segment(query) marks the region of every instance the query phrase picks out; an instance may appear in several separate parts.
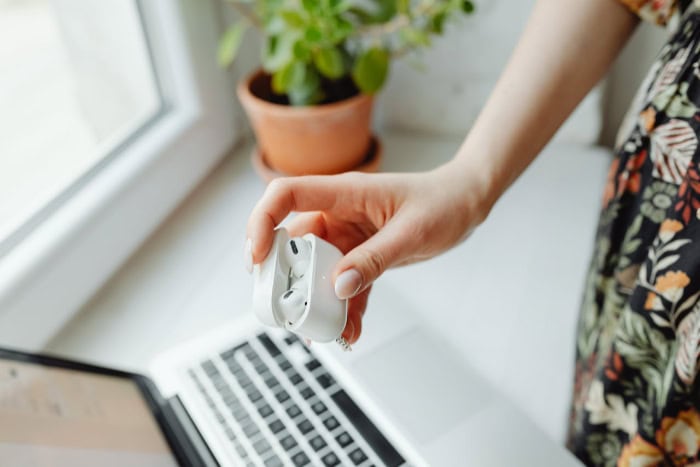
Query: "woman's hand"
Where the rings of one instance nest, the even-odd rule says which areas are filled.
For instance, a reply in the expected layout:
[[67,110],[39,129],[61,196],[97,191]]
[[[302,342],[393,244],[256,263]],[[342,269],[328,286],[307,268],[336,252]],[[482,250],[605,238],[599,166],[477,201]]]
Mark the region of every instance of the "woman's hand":
[[271,247],[275,228],[293,211],[302,212],[285,225],[292,237],[312,233],[336,245],[345,255],[336,266],[333,276],[336,295],[342,299],[348,298],[348,322],[342,336],[350,343],[356,342],[361,332],[361,319],[366,307],[371,285],[386,269],[430,258],[448,249],[466,237],[469,232],[485,218],[490,206],[483,181],[455,169],[448,164],[431,172],[407,174],[372,174],[350,173],[333,176],[309,176],[274,180],[251,214],[247,228],[246,261],[249,268],[265,259]]

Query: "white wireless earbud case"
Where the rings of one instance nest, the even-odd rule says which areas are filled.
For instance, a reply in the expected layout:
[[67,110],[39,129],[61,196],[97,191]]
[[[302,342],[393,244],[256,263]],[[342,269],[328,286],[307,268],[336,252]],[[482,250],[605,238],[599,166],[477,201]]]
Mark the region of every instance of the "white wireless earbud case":
[[[285,328],[305,338],[318,342],[330,342],[339,338],[347,322],[347,300],[341,300],[336,297],[331,275],[334,268],[343,255],[335,246],[312,234],[307,234],[302,237],[310,247],[310,257],[301,278],[294,277],[294,274],[300,274],[299,267],[295,268],[284,249],[291,239],[286,229],[280,228],[276,232],[272,248],[265,261],[254,268],[254,289],[253,304],[254,312],[261,321],[268,326]],[[288,320],[279,299],[293,287],[305,292],[304,310],[300,317],[293,322]]]

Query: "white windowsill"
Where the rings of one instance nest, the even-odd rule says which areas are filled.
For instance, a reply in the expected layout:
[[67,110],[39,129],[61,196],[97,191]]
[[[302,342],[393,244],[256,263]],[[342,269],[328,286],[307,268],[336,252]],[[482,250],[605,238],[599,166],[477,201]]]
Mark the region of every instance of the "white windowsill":
[[[433,261],[389,272],[375,287],[387,286],[404,294],[401,303],[411,303],[476,368],[526,412],[551,438],[562,439],[573,374],[574,329],[584,276],[587,267],[609,155],[609,150],[558,143],[551,145],[518,183],[508,192],[487,221],[465,244]],[[46,346],[48,352],[144,372],[150,359],[160,351],[250,311],[252,281],[243,268],[242,255],[246,217],[265,187],[251,169],[249,145],[228,156],[222,163],[84,309]],[[389,133],[383,137],[385,150],[384,171],[411,171],[427,169],[450,158],[460,141]],[[371,300],[364,324],[372,327],[372,316],[382,311],[372,309]]]

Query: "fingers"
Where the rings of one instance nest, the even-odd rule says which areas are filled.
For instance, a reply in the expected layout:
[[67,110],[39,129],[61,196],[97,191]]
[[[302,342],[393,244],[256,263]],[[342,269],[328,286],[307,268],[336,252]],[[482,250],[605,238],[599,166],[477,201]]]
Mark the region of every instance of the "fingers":
[[359,339],[362,329],[362,318],[366,309],[371,288],[371,286],[361,293],[354,297],[348,301],[348,317],[346,325],[342,335],[349,344],[354,344]]
[[334,176],[307,176],[285,179],[276,179],[269,184],[263,196],[252,211],[247,227],[247,235],[251,242],[250,248],[254,265],[261,262],[267,255],[272,244],[275,227],[281,223],[291,211],[311,211],[326,210],[332,208],[335,203],[339,188],[337,181],[333,182]]
[[371,285],[385,270],[394,265],[405,261],[407,257],[411,255],[414,249],[414,240],[411,235],[410,223],[405,221],[394,218],[382,229],[344,256],[336,267],[334,277],[335,291],[337,296],[342,299],[354,297]]
[[306,213],[301,213],[288,222],[285,226],[290,236],[295,237],[302,236],[308,233],[311,233],[321,238],[326,238],[327,234],[327,229],[325,219],[322,213],[318,212],[310,212]]

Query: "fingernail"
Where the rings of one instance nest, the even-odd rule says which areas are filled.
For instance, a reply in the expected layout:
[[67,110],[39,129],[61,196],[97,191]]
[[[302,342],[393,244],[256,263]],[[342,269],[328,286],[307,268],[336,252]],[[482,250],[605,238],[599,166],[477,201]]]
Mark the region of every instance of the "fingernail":
[[360,289],[362,285],[362,279],[360,274],[356,269],[351,269],[345,271],[338,276],[335,282],[335,294],[340,299],[345,299],[353,297]]
[[244,254],[244,264],[246,269],[248,273],[252,273],[253,269],[252,243],[251,239],[247,238],[245,243]]

